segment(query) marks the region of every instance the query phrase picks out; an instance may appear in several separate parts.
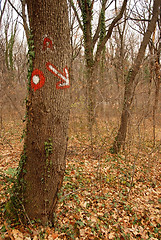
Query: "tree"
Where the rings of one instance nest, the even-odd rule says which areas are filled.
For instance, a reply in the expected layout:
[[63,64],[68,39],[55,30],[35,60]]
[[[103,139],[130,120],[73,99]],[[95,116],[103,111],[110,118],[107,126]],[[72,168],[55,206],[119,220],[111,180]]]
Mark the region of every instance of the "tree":
[[[1,90],[0,99],[1,97],[0,111],[1,127],[2,125],[2,115],[5,116],[5,112],[8,111],[10,112],[9,116],[11,117],[10,109],[14,109],[14,118],[18,114],[21,120],[24,114],[22,108],[22,102],[24,102],[24,97],[25,91],[21,91],[24,90],[24,83],[22,88],[20,81],[20,77],[19,79],[20,74],[18,74],[16,63],[17,63],[17,58],[20,57],[20,61],[19,68],[21,76],[26,73],[26,49],[21,46],[17,51],[18,41],[19,41],[17,37],[18,31],[17,32],[18,26],[18,17],[12,12],[14,11],[6,1],[3,1],[3,16],[1,24],[0,32],[1,32],[0,36],[1,42],[0,47],[1,69],[0,67],[1,82],[0,86]],[[20,49],[24,49],[23,56],[19,57],[21,53]],[[23,67],[20,65],[24,64]],[[26,78],[22,77],[23,80]]]
[[7,1],[8,0],[5,0],[2,10],[1,7],[1,0],[0,3],[0,13],[1,11],[0,16],[0,28],[1,26],[2,18],[4,14]]
[[130,108],[133,100],[136,84],[137,86],[137,81],[135,81],[136,76],[139,71],[143,59],[145,54],[146,48],[150,40],[151,35],[154,31],[158,17],[158,13],[160,4],[160,0],[154,0],[153,8],[152,17],[148,24],[147,29],[145,33],[136,58],[132,66],[129,70],[125,83],[124,98],[123,108],[121,116],[121,121],[119,129],[111,150],[113,153],[117,153],[120,151],[121,147],[125,142],[127,129],[128,122],[130,115]]
[[23,25],[27,40],[29,40],[29,27],[27,21],[25,8],[26,4],[26,0],[20,0],[21,2],[21,10],[22,14],[21,14],[10,0],[8,0],[9,3],[14,10],[17,14],[17,15],[21,17],[23,21]]
[[26,0],[27,4],[29,20],[31,32],[28,42],[29,47],[28,94],[26,101],[27,110],[26,121],[26,127],[24,143],[24,147],[19,165],[17,180],[14,187],[14,192],[11,198],[12,207],[24,210],[19,213],[23,220],[31,221],[30,219],[40,220],[42,224],[53,223],[53,213],[56,206],[57,198],[57,194],[61,186],[66,165],[65,160],[67,145],[67,134],[70,102],[69,79],[70,57],[70,42],[67,5],[66,0],[56,1],[58,0]]
[[[161,78],[160,69],[160,60],[161,42],[161,6],[161,2],[160,5],[160,11],[158,21],[158,36],[155,36],[156,28],[155,30],[151,44],[149,44],[149,47],[152,55],[153,53],[154,57],[154,65],[151,59],[151,70],[153,73],[154,70],[155,74],[154,82],[155,84],[155,95],[154,100],[152,113],[153,121],[153,144],[155,147],[156,141],[156,114],[158,106],[159,101],[160,85],[160,76]],[[158,38],[158,40],[155,45],[155,38]],[[154,74],[151,74],[151,75],[152,76]]]
[[[107,42],[110,38],[112,34],[114,28],[119,21],[122,17],[127,5],[128,0],[124,0],[120,9],[119,13],[114,16],[107,30],[105,24],[107,20],[105,17],[105,13],[108,8],[114,1],[109,2],[105,0],[100,1],[101,8],[99,14],[97,26],[94,33],[92,33],[92,28],[93,12],[95,1],[93,0],[85,0],[77,1],[78,6],[75,5],[73,0],[69,0],[70,3],[77,18],[80,28],[83,32],[84,43],[85,55],[86,64],[87,84],[87,100],[88,122],[88,126],[91,142],[92,144],[92,137],[93,127],[95,120],[95,112],[94,114],[95,106],[95,83],[97,71],[98,64],[101,58],[101,54]],[[77,10],[77,6],[78,8],[80,10]],[[96,51],[93,49],[96,48]]]

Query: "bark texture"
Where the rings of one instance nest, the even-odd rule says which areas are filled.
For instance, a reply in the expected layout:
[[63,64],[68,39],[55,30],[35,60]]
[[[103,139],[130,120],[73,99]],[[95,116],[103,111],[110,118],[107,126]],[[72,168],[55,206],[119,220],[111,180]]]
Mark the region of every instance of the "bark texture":
[[[66,165],[65,163],[65,159],[67,144],[67,135],[70,101],[69,88],[65,89],[56,89],[56,83],[61,80],[49,71],[46,66],[47,61],[51,63],[63,74],[63,68],[67,66],[69,70],[70,64],[70,41],[68,19],[68,13],[66,0],[26,0],[27,3],[30,25],[33,34],[35,57],[33,66],[33,70],[37,69],[42,71],[45,78],[45,85],[35,91],[30,87],[28,100],[27,103],[27,112],[28,116],[27,127],[25,142],[25,162],[19,177],[20,181],[22,178],[26,186],[22,190],[22,201],[27,215],[29,219],[40,219],[43,224],[46,224],[53,221],[53,212],[54,212],[57,200],[57,193],[61,186]],[[43,43],[46,36],[52,41],[52,47],[47,44],[43,48]]]
[[160,4],[160,0],[154,0],[152,18],[148,25],[147,30],[144,35],[138,54],[131,69],[129,71],[126,81],[125,85],[124,100],[123,108],[121,118],[120,128],[119,129],[111,150],[112,153],[118,153],[120,150],[122,145],[124,145],[126,137],[128,123],[130,115],[130,110],[133,99],[135,88],[137,83],[135,82],[135,78],[137,74],[139,71],[142,61],[144,57],[146,48],[149,42],[151,35],[154,31],[157,19],[158,19],[158,13]]

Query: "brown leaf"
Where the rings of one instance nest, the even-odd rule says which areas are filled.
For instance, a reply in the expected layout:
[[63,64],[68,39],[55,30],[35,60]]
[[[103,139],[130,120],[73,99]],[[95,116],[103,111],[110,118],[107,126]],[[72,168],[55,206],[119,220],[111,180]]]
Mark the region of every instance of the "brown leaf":
[[115,233],[113,232],[111,232],[108,237],[110,238],[108,239],[114,239],[115,235]]
[[13,229],[12,232],[12,234],[15,240],[23,240],[23,235],[19,230],[15,229]]

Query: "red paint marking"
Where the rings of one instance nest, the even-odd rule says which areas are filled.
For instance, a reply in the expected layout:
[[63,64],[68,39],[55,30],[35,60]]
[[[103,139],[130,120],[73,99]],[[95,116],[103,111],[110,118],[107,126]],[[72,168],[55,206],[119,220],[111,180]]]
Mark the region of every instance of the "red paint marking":
[[35,91],[41,88],[45,83],[45,79],[44,75],[42,71],[38,69],[36,69],[32,72],[31,81],[31,86],[34,90]]
[[52,49],[53,46],[52,41],[50,38],[46,37],[45,39],[44,37],[43,46],[43,50],[46,50],[48,48]]
[[70,86],[69,72],[67,67],[63,68],[63,73],[57,69],[54,65],[49,62],[46,63],[46,68],[52,73],[60,79],[62,81],[57,82],[56,84],[56,88],[58,89],[62,89],[69,88]]

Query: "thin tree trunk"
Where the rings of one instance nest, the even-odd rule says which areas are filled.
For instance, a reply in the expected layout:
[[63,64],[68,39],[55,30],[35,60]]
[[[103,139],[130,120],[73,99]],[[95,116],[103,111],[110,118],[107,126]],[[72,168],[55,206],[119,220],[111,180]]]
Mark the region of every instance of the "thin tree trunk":
[[87,104],[88,124],[88,128],[89,138],[90,136],[91,148],[93,144],[93,127],[95,119],[94,111],[95,105],[95,98],[94,91],[95,93],[94,85],[95,79],[93,73],[93,52],[92,33],[92,28],[91,24],[92,14],[91,8],[89,8],[88,4],[86,1],[82,4],[83,8],[82,12],[83,20],[83,31],[84,37],[85,57],[86,62],[87,80]]
[[89,69],[89,74],[87,78],[87,101],[88,119],[88,126],[90,141],[91,147],[93,150],[93,137],[94,139],[93,132],[94,125],[96,121],[95,107],[96,109],[96,86],[97,74],[99,63],[98,64],[94,69],[93,67]]
[[152,116],[153,120],[153,144],[155,147],[156,139],[156,114],[158,105],[159,97],[159,91],[160,83],[160,79],[156,79],[155,94],[155,98],[154,103]]
[[[3,116],[2,115],[3,114],[3,106],[2,106],[2,103],[3,103],[2,100],[1,100],[1,102],[0,102],[0,139],[2,137],[2,129],[3,129]],[[2,91],[2,90],[1,90]],[[2,99],[2,98],[1,99]]]
[[[65,160],[67,144],[67,135],[70,101],[69,85],[63,85],[64,83],[60,76],[68,76],[68,70],[70,66],[70,41],[68,21],[68,13],[66,0],[56,1],[58,0],[26,0],[27,4],[30,23],[30,27],[32,31],[34,43],[35,58],[33,64],[33,70],[31,78],[31,85],[29,89],[29,94],[27,102],[27,113],[28,117],[24,150],[20,161],[18,181],[19,187],[19,197],[22,203],[26,213],[27,219],[31,219],[40,220],[43,225],[53,221],[53,213],[55,209],[57,201],[57,194],[62,184],[65,169],[66,165]],[[39,78],[39,84],[35,83]]]
[[156,114],[158,106],[159,99],[160,85],[160,76],[161,78],[160,71],[160,59],[161,43],[161,2],[160,4],[160,13],[159,26],[160,34],[159,47],[158,47],[156,59],[155,64],[155,73],[156,77],[155,86],[155,97],[153,109],[153,144],[155,147],[156,139]]
[[155,147],[156,139],[156,114],[158,106],[159,99],[160,85],[160,71],[159,62],[159,58],[158,58],[155,64],[156,81],[155,82],[155,97],[153,109],[153,115],[152,113],[153,119],[153,144]]
[[131,69],[128,74],[125,85],[124,100],[123,108],[121,118],[120,128],[119,129],[111,150],[112,153],[118,153],[123,145],[124,145],[126,137],[127,129],[130,113],[130,108],[132,103],[135,87],[136,86],[135,79],[136,76],[139,71],[145,52],[148,43],[150,39],[151,35],[155,28],[156,22],[158,18],[158,12],[160,4],[160,0],[156,0],[154,1],[152,18],[148,25],[147,31],[144,35],[138,54]]
[[126,81],[125,86],[124,101],[123,108],[121,116],[121,120],[120,127],[118,131],[117,135],[113,144],[113,148],[112,146],[111,151],[112,153],[116,153],[119,152],[122,145],[124,145],[124,144],[126,137],[128,122],[130,115],[130,109],[133,99],[134,95],[134,91],[136,84],[136,82],[134,87],[135,72],[133,70],[129,70],[128,76]]

